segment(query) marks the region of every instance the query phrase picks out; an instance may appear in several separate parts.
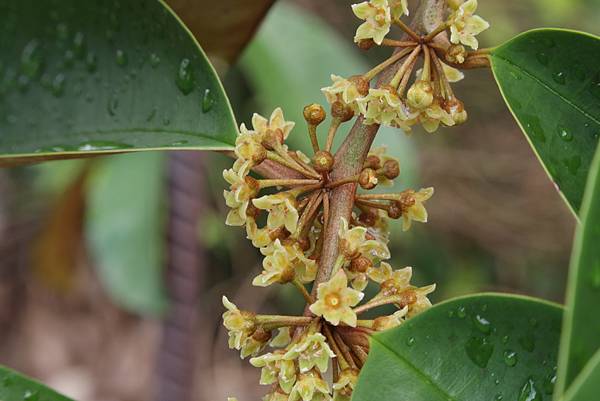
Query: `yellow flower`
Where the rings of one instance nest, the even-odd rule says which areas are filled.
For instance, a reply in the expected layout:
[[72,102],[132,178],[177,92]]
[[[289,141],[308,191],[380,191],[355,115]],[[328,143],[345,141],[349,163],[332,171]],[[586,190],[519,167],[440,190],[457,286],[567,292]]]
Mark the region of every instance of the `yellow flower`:
[[331,104],[337,101],[340,101],[346,105],[350,106],[355,112],[359,109],[355,101],[362,96],[354,82],[337,75],[331,74],[332,85],[321,89],[327,100]]
[[379,45],[390,30],[391,24],[391,11],[387,0],[371,0],[357,4],[353,4],[352,9],[355,15],[360,19],[365,21],[357,29],[354,39],[355,43],[365,39],[373,39],[373,41]]
[[298,362],[300,373],[306,373],[316,367],[322,373],[326,372],[330,359],[335,357],[335,355],[328,345],[324,336],[320,333],[313,333],[304,337],[301,341],[290,348],[284,356],[285,359],[292,360],[298,360]]
[[410,287],[410,282],[412,275],[412,267],[409,266],[402,269],[393,270],[391,266],[386,262],[382,262],[379,267],[370,267],[367,272],[370,279],[380,284],[385,284],[385,286],[393,286],[400,292],[405,289]]
[[409,308],[410,307],[406,306],[405,307],[388,316],[384,316],[374,319],[373,328],[374,330],[379,331],[387,330],[396,327],[402,323],[404,319],[408,312]]
[[289,135],[289,134],[295,125],[295,123],[290,121],[285,121],[283,114],[282,109],[278,107],[272,113],[269,120],[258,114],[254,112],[252,119],[252,124],[254,129],[259,135],[263,137],[270,131],[282,130],[283,136],[284,141]]
[[252,281],[252,285],[265,287],[274,283],[286,283],[291,281],[295,278],[304,284],[314,280],[316,273],[316,261],[307,258],[295,243],[290,245],[282,245],[278,238],[269,248],[261,250],[267,254],[263,261],[263,266],[264,270]]
[[358,378],[358,372],[353,369],[344,369],[340,374],[337,382],[333,384],[333,401],[350,401],[352,394],[357,382]]
[[339,270],[330,280],[319,285],[317,291],[317,301],[310,306],[310,311],[316,315],[323,317],[330,323],[337,326],[341,321],[349,326],[355,327],[357,319],[356,314],[351,308],[358,304],[362,299],[364,294],[356,290],[349,288],[346,274],[343,270]]
[[278,334],[270,341],[269,345],[272,347],[276,348],[281,347],[285,347],[290,344],[291,340],[290,327],[283,327],[278,329]]
[[450,41],[455,44],[461,43],[474,49],[478,49],[478,42],[475,36],[490,27],[489,23],[482,18],[474,14],[478,5],[477,0],[468,0],[461,4],[455,11],[451,13],[447,21],[450,26],[451,36]]
[[[461,71],[442,62],[440,62],[442,66],[442,68],[447,80],[451,83],[455,83],[460,81],[465,78],[464,77],[464,73]],[[422,75],[422,69],[418,69],[416,73],[417,77]]]
[[357,99],[357,103],[360,111],[365,117],[364,123],[368,125],[373,124],[381,124],[400,128],[407,131],[411,129],[407,123],[409,119],[408,109],[396,93],[388,88],[371,88],[367,96]]
[[428,219],[428,215],[423,203],[433,195],[434,191],[432,187],[422,189],[417,192],[410,190],[404,191],[401,196],[402,216],[403,221],[402,226],[403,231],[407,231],[410,227],[412,221],[416,221],[425,223]]
[[239,163],[238,159],[231,170],[223,170],[223,177],[230,185],[230,191],[224,190],[224,196],[227,206],[231,209],[228,214],[226,220],[226,225],[238,226],[245,225],[247,218],[246,213],[249,202],[258,192],[258,183],[253,178],[248,176],[249,168],[249,163]]
[[229,348],[240,350],[246,341],[254,332],[256,327],[253,314],[249,312],[241,311],[236,307],[236,305],[229,301],[226,296],[221,297],[223,304],[227,310],[222,316],[224,326],[227,328],[229,337]]
[[300,375],[289,396],[289,401],[297,401],[301,399],[303,401],[330,401],[331,397],[329,393],[329,385],[322,379],[320,375],[315,372],[309,372],[311,373]]
[[296,200],[289,192],[281,192],[273,195],[266,195],[260,198],[254,199],[253,203],[258,209],[267,210],[269,213],[267,220],[267,228],[274,229],[284,226],[292,234],[296,231],[299,215],[296,206]]
[[346,260],[350,260],[360,256],[364,256],[372,260],[375,258],[382,259],[387,259],[391,256],[389,250],[383,242],[373,239],[366,239],[367,229],[361,226],[357,226],[350,229],[346,219],[342,217],[342,224],[338,233],[340,240],[340,249]]
[[366,288],[368,284],[368,279],[366,274],[359,272],[354,272],[346,268],[343,268],[350,282],[351,287],[354,289],[362,292]]
[[432,306],[432,302],[428,299],[427,295],[435,291],[436,287],[435,283],[427,286],[418,288],[415,289],[416,297],[416,301],[409,305],[409,310],[407,316],[408,318],[412,317],[421,312],[427,309]]
[[273,240],[271,236],[271,230],[267,228],[258,228],[255,219],[247,217],[246,224],[247,239],[251,240],[254,247],[261,248],[266,247],[272,244]]
[[296,381],[296,368],[293,360],[284,358],[283,352],[277,352],[275,353],[268,353],[258,357],[251,358],[250,362],[253,366],[261,368],[260,385],[268,385],[278,383],[283,391],[289,394]]
[[440,122],[447,126],[453,126],[455,123],[451,115],[442,108],[438,99],[435,99],[427,108],[421,109],[413,109],[414,114],[412,116],[413,119],[408,124],[413,124],[419,122],[428,133],[433,133],[439,128]]
[[388,0],[390,7],[391,11],[391,15],[393,19],[399,19],[404,15],[409,15],[408,2],[407,0]]

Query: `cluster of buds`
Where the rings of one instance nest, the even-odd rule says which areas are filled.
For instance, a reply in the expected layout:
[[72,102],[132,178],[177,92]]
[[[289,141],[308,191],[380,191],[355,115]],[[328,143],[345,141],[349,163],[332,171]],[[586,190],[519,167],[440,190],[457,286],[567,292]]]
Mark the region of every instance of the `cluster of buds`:
[[[409,134],[411,127],[419,124],[428,132],[434,132],[441,126],[452,126],[464,123],[468,119],[463,103],[455,95],[450,84],[463,80],[464,74],[459,70],[477,67],[487,62],[486,51],[477,51],[478,42],[475,36],[489,27],[488,23],[474,13],[477,7],[477,0],[448,0],[448,19],[426,36],[421,36],[416,33],[401,20],[402,15],[409,15],[405,0],[370,0],[352,6],[354,14],[365,22],[358,27],[354,40],[361,49],[368,49],[375,45],[395,48],[394,54],[366,73],[345,78],[332,74],[333,85],[321,89],[329,102],[339,108],[347,108],[362,113],[365,124],[380,124],[400,128]],[[392,64],[396,66],[393,76],[383,79],[378,87],[372,89],[369,83]],[[405,32],[406,40],[394,40],[386,37],[394,24]],[[413,74],[422,57],[422,67]],[[467,51],[464,45],[472,47],[475,51]],[[448,40],[447,30],[451,35]]]
[[[262,369],[260,383],[271,388],[263,401],[349,401],[369,351],[369,338],[373,333],[395,327],[432,305],[427,296],[435,290],[435,285],[418,287],[411,284],[412,267],[394,269],[388,262],[388,219],[402,219],[402,230],[408,230],[413,222],[427,222],[427,212],[423,204],[433,195],[433,188],[407,189],[398,193],[369,193],[374,187],[391,186],[400,173],[400,163],[383,148],[371,149],[356,175],[341,177],[332,173],[338,162],[332,152],[334,139],[341,125],[360,115],[363,124],[386,124],[407,130],[418,122],[429,132],[435,131],[441,123],[448,126],[465,122],[466,116],[462,103],[455,98],[449,84],[462,78],[462,73],[451,65],[467,65],[483,56],[463,50],[462,44],[477,47],[474,36],[488,26],[474,14],[477,0],[449,1],[449,19],[427,36],[418,36],[399,19],[408,12],[405,0],[371,0],[352,7],[356,15],[366,21],[358,28],[355,40],[364,48],[377,44],[399,48],[390,58],[367,73],[347,78],[332,75],[333,85],[322,90],[332,107],[324,147],[319,142],[318,128],[326,119],[326,110],[320,104],[310,104],[303,109],[313,153],[312,157],[289,149],[285,142],[296,124],[285,120],[282,110],[277,108],[268,119],[254,113],[251,130],[242,123],[236,143],[234,166],[222,173],[230,186],[224,195],[229,211],[225,224],[245,227],[247,237],[263,256],[262,270],[252,281],[254,286],[293,285],[306,302],[305,313],[299,316],[263,315],[239,309],[225,297],[223,320],[229,334],[229,347],[240,351],[242,358],[251,357],[250,363]],[[333,223],[332,195],[339,186],[352,185],[354,195],[351,214]],[[332,236],[338,246],[330,266],[322,262],[324,245]],[[384,305],[394,306],[394,313],[366,320],[361,314]],[[398,41],[385,38],[393,23],[409,34],[409,41]],[[372,89],[369,82],[384,70],[393,72],[391,81]],[[445,48],[433,40],[448,28],[452,34]],[[421,55],[424,60],[416,81],[408,88],[409,79]],[[370,281],[380,289],[366,301],[364,291]],[[253,178],[253,172],[269,171],[268,179]]]

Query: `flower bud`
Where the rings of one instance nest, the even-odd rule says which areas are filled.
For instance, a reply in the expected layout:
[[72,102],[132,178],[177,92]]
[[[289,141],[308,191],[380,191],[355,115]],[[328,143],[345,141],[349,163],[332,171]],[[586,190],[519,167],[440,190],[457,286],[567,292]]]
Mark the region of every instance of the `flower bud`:
[[314,125],[318,125],[326,119],[326,113],[323,107],[319,104],[314,103],[309,105],[305,106],[303,113],[304,117],[308,124]]
[[375,155],[371,154],[372,155],[368,155],[366,159],[364,164],[364,168],[370,168],[376,170],[380,168],[381,168],[381,161],[379,157]]
[[312,164],[316,171],[321,173],[325,173],[331,171],[334,163],[334,159],[330,152],[321,150],[315,153],[312,160]]
[[433,87],[429,81],[421,80],[417,80],[410,88],[407,93],[407,101],[410,106],[417,109],[424,109],[430,106],[433,102],[434,97],[433,94]]
[[453,44],[446,50],[445,59],[449,62],[455,64],[460,64],[464,63],[467,53],[467,52],[464,46],[459,44]]
[[384,176],[388,179],[394,179],[398,177],[400,173],[400,167],[398,161],[394,160],[388,160],[384,163],[383,168],[383,172]]
[[393,219],[399,219],[402,215],[402,207],[400,203],[396,201],[389,204],[387,210],[388,217],[389,217]]
[[348,121],[354,117],[354,112],[350,106],[343,103],[344,102],[336,101],[331,105],[331,110],[332,116],[338,118],[343,122]]
[[266,330],[262,327],[258,327],[254,332],[252,336],[253,339],[261,343],[265,343],[271,339],[272,334],[270,330]]
[[372,263],[370,259],[364,256],[359,256],[351,261],[349,268],[350,271],[357,273],[363,273],[367,272],[368,268],[372,266]]
[[373,169],[367,168],[362,170],[359,176],[358,182],[362,188],[368,190],[372,189],[377,185],[378,181],[376,174],[376,173]]
[[368,95],[370,87],[369,81],[368,81],[361,75],[355,75],[348,78],[348,80],[353,84],[354,84],[357,90],[363,97]]
[[464,107],[464,103],[458,99],[454,98],[444,102],[444,110],[449,113],[453,120],[456,125],[460,125],[467,121],[467,113]]
[[368,50],[375,45],[375,42],[371,39],[363,39],[358,42],[357,45],[361,50]]

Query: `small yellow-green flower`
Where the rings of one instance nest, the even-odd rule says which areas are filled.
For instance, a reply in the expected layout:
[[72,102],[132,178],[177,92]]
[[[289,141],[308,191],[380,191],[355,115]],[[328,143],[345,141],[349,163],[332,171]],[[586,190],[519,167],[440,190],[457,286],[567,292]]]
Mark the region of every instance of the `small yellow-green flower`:
[[427,295],[435,291],[436,287],[435,283],[427,286],[418,288],[415,289],[416,297],[416,301],[408,306],[409,308],[407,316],[409,318],[427,309],[432,306],[432,302],[428,299]]
[[273,240],[271,237],[271,231],[267,228],[258,228],[258,227],[254,218],[247,217],[246,222],[246,227],[247,237],[252,243],[255,247],[260,248],[266,247],[272,244]]
[[433,195],[434,191],[432,187],[422,189],[417,192],[412,190],[404,191],[401,202],[402,204],[402,227],[403,231],[407,231],[410,227],[412,221],[427,223],[428,215],[423,203]]
[[408,4],[408,0],[388,0],[390,7],[392,19],[400,19],[402,16],[407,15],[408,17],[409,13]]
[[384,243],[378,240],[366,238],[367,230],[365,227],[357,226],[350,229],[347,220],[342,217],[342,224],[338,233],[340,240],[340,249],[345,258],[349,260],[359,256],[364,256],[372,260],[375,258],[382,259],[389,259],[390,255],[389,249],[387,247]]
[[358,372],[353,369],[344,369],[340,374],[337,382],[333,384],[333,401],[350,401],[352,394],[357,382],[358,378]]
[[244,311],[240,311],[237,306],[228,300],[224,295],[222,299],[223,304],[227,310],[222,316],[224,325],[228,331],[229,339],[229,348],[240,350],[246,341],[252,334],[256,327],[253,313]]
[[290,348],[283,358],[290,360],[297,360],[299,367],[301,373],[306,373],[316,367],[322,373],[326,372],[330,359],[336,356],[335,355],[328,345],[324,336],[320,333],[313,333],[308,335],[299,342]]
[[299,215],[296,206],[296,200],[289,192],[281,192],[273,195],[266,195],[253,200],[253,203],[258,209],[267,210],[269,213],[267,220],[267,228],[274,229],[284,226],[290,233],[294,233],[296,231]]
[[290,344],[291,340],[290,327],[281,327],[283,328],[279,328],[278,333],[269,343],[270,347],[278,348],[285,347]]
[[360,19],[365,21],[357,29],[354,39],[355,42],[359,42],[360,40],[371,39],[377,44],[381,44],[384,38],[390,30],[391,24],[391,11],[387,0],[372,0],[352,5],[352,9],[355,15]]
[[275,283],[287,283],[293,280],[295,274],[290,256],[285,248],[281,244],[279,240],[276,240],[273,245],[273,252],[266,256],[263,261],[263,271],[259,275],[255,277],[252,283],[255,286],[265,287]]
[[474,15],[478,5],[477,0],[467,0],[451,13],[447,21],[450,26],[450,30],[451,34],[450,41],[455,44],[461,43],[474,49],[478,49],[478,40],[474,37],[490,27],[489,23],[479,16]]
[[246,212],[250,201],[258,192],[255,180],[248,176],[249,167],[249,163],[239,163],[237,160],[232,169],[224,170],[223,175],[224,179],[230,184],[230,191],[224,190],[224,196],[227,206],[231,209],[228,213],[226,220],[226,225],[241,226],[245,224],[247,219]]
[[266,341],[260,338],[255,338],[258,337],[254,335],[247,338],[243,343],[240,350],[240,357],[243,359],[249,356],[255,356],[266,347],[268,341]]
[[405,307],[388,316],[384,316],[374,319],[373,326],[373,330],[377,331],[381,331],[390,329],[396,327],[401,324],[409,311],[409,307],[405,305]]
[[289,401],[296,401],[300,400],[305,401],[330,401],[331,399],[329,387],[319,374],[313,371],[309,373],[300,375],[289,396]]
[[405,289],[410,287],[410,282],[412,275],[412,267],[409,266],[402,269],[393,270],[391,266],[386,262],[382,262],[379,267],[373,267],[369,268],[367,273],[370,279],[380,284],[385,284],[386,288],[392,286],[397,289],[397,292],[401,292]]
[[423,109],[412,109],[411,120],[407,123],[411,125],[418,123],[420,123],[425,130],[429,133],[433,133],[439,128],[440,124],[444,124],[446,126],[453,126],[455,123],[451,115],[441,107],[439,99],[434,99],[432,103],[427,107]]
[[352,327],[356,326],[357,319],[356,314],[353,310],[352,307],[358,304],[362,299],[364,295],[362,292],[349,288],[346,274],[343,270],[339,270],[330,280],[319,285],[317,291],[317,301],[310,306],[310,311],[316,315],[325,318],[330,324],[337,325],[342,322]]
[[331,74],[332,85],[321,89],[327,100],[331,104],[337,101],[340,101],[349,106],[356,112],[358,108],[356,101],[358,98],[362,97],[355,83],[343,77]]
[[360,112],[365,116],[364,123],[368,125],[373,124],[381,124],[389,126],[398,127],[404,130],[410,130],[407,122],[409,119],[408,109],[396,92],[388,88],[371,88],[367,96],[357,99],[357,102]]
[[296,381],[296,368],[293,360],[285,359],[282,352],[277,352],[275,353],[268,353],[258,357],[251,358],[250,362],[253,366],[261,368],[260,384],[267,385],[278,383],[281,389],[285,392],[289,394]]

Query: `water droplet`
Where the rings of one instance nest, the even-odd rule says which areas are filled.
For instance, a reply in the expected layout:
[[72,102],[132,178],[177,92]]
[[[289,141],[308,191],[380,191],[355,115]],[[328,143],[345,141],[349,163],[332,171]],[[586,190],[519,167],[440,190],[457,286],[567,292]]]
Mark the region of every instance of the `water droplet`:
[[539,63],[545,66],[548,64],[549,60],[548,56],[547,54],[543,52],[538,52],[540,53],[537,53],[536,57]]
[[561,85],[564,85],[566,81],[566,73],[564,72],[557,72],[553,74],[553,80],[557,83]]
[[499,385],[501,383],[500,379],[496,378],[494,381],[495,386],[496,385]]
[[544,143],[546,142],[546,138],[544,132],[542,128],[540,118],[533,116],[524,116],[525,126],[532,137],[541,142]]
[[510,338],[508,335],[504,335],[506,336],[503,336],[501,340],[503,344],[507,344],[509,342]]
[[457,310],[457,316],[462,319],[466,317],[466,310],[464,306],[460,306]]
[[503,400],[503,396],[502,394],[498,394],[494,397],[494,401],[501,401]]
[[544,380],[543,385],[544,392],[548,395],[553,394],[557,378],[556,372],[551,372],[553,373],[548,374]]
[[86,46],[85,45],[85,38],[83,33],[81,32],[76,32],[74,36],[73,41],[74,51],[77,56],[81,58],[85,53]]
[[209,112],[212,108],[214,104],[214,100],[211,93],[210,89],[205,89],[202,101],[202,112],[205,113]]
[[561,126],[559,126],[557,131],[559,136],[563,141],[567,142],[571,142],[573,139],[573,134],[566,129],[565,127]]
[[190,60],[185,57],[181,62],[177,73],[176,80],[176,85],[185,96],[192,92],[194,85],[194,78]]
[[454,310],[449,310],[448,312],[448,316],[449,318],[453,318],[455,314]]
[[122,66],[120,67],[126,66],[128,62],[128,58],[126,53],[123,50],[119,49],[116,52],[116,61],[117,65]]
[[482,368],[486,368],[494,349],[494,345],[489,342],[488,337],[471,337],[465,345],[465,350],[468,356],[474,364]]
[[39,395],[37,391],[28,390],[24,392],[23,399],[25,401],[36,401],[39,399]]
[[112,95],[109,99],[107,105],[107,110],[110,116],[115,116],[117,110],[119,106],[119,99],[114,95]]
[[492,328],[490,322],[485,318],[479,315],[476,315],[473,320],[476,328],[481,332],[485,334],[489,334]]
[[180,141],[175,141],[170,144],[170,146],[182,146],[187,144],[190,142],[187,140],[178,140]]
[[87,71],[91,73],[95,72],[97,69],[97,57],[94,53],[90,52],[89,52],[86,57],[85,62]]
[[34,39],[27,43],[24,48],[21,54],[21,64],[20,68],[22,73],[27,77],[31,79],[35,79],[37,77],[42,73],[43,65],[43,61],[40,44],[38,40]]
[[64,75],[59,73],[55,77],[52,81],[51,86],[51,90],[52,94],[56,97],[59,97],[63,95],[64,91],[65,84],[66,78]]
[[481,311],[486,312],[488,308],[488,305],[487,304],[483,304],[481,307]]
[[160,64],[161,60],[159,56],[154,53],[153,52],[150,56],[150,65],[154,68],[155,68]]
[[91,142],[80,143],[76,148],[76,150],[83,151],[89,151],[110,150],[130,148],[133,146],[124,143],[109,141],[89,141]]
[[525,336],[519,338],[519,343],[525,350],[529,352],[533,352],[535,348],[535,339],[532,333],[528,333],[530,334],[524,335]]
[[600,99],[600,70],[596,75],[592,81],[590,85],[590,90],[593,96]]
[[516,352],[511,350],[506,350],[503,355],[505,364],[510,367],[512,367],[516,365],[518,360],[518,356]]
[[530,376],[526,381],[521,388],[518,399],[518,401],[542,401],[543,399],[542,395],[537,388],[532,378]]
[[411,337],[406,340],[406,345],[410,347],[412,347],[415,343],[416,341],[414,337]]
[[568,158],[563,161],[563,162],[567,168],[570,174],[575,175],[576,175],[581,165],[581,158],[578,154]]

